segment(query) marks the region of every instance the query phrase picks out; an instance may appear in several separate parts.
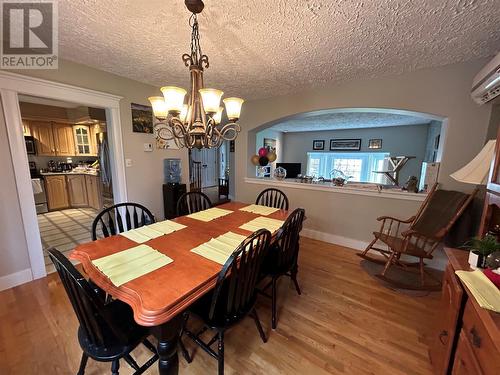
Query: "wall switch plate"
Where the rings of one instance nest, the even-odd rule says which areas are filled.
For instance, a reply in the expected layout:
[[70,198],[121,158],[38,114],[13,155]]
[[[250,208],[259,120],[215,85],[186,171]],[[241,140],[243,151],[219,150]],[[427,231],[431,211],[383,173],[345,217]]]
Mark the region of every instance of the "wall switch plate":
[[153,150],[153,144],[151,143],[144,143],[144,151],[147,152],[152,152]]
[[133,163],[132,159],[125,159],[125,163],[126,167],[130,167],[134,164]]

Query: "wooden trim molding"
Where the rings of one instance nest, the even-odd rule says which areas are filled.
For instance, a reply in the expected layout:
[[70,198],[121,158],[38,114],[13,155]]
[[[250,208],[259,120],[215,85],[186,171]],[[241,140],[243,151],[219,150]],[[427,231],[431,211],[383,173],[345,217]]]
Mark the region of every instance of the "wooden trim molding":
[[2,291],[33,280],[31,269],[28,268],[11,274],[0,277],[0,291]]

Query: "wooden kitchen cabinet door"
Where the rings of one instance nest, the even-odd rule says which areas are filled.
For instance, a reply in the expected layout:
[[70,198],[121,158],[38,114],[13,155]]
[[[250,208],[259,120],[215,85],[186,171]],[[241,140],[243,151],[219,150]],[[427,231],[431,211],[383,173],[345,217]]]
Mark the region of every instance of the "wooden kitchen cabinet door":
[[[474,354],[470,344],[466,336],[462,331],[459,338],[458,344],[455,355],[455,359],[453,364],[452,375],[483,375],[483,373]],[[492,360],[496,360],[493,357]]]
[[55,147],[55,151],[58,156],[76,156],[76,151],[73,133],[73,128],[70,124],[54,123],[53,126],[53,131]]
[[42,156],[56,156],[53,134],[52,126],[51,122],[41,121],[31,121],[30,123],[31,131],[33,136],[36,140],[37,146],[37,155]]
[[55,210],[67,208],[69,207],[68,191],[67,190],[66,176],[62,175],[56,175],[52,176],[45,176],[46,188],[47,202],[49,210]]
[[69,200],[71,207],[86,207],[89,205],[87,193],[87,189],[86,184],[85,175],[66,175],[67,181],[69,197]]
[[100,180],[98,176],[93,176],[87,175],[85,176],[87,191],[88,201],[88,205],[96,210],[100,210],[102,207],[102,193],[101,184]]
[[448,369],[456,334],[456,328],[463,300],[463,290],[457,278],[451,265],[447,266],[443,279],[442,291],[439,319],[436,325],[435,331],[429,351],[430,358],[434,369],[434,374],[444,375],[448,374]]

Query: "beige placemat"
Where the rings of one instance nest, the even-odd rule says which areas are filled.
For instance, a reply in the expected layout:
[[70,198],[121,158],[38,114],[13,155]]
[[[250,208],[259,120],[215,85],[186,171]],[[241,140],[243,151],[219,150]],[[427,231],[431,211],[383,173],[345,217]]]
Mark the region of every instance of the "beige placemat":
[[479,305],[483,308],[500,313],[500,291],[479,269],[471,272],[465,271],[455,271],[458,277],[464,282],[475,298]]
[[271,207],[264,206],[260,205],[252,204],[250,205],[239,209],[242,211],[252,212],[253,213],[266,216],[277,211],[279,211],[279,209]]
[[212,238],[211,240],[192,249],[190,251],[206,258],[222,265],[226,262],[233,252],[246,238],[246,236],[233,233],[234,232],[228,232],[216,238]]
[[144,244],[101,258],[93,260],[92,263],[105,275],[109,278],[114,285],[119,286],[144,275],[173,262],[172,259],[147,245]]
[[268,229],[272,233],[276,232],[279,228],[283,225],[284,221],[265,217],[258,217],[244,224],[238,228],[249,231],[254,232],[260,229]]
[[180,229],[186,228],[186,226],[182,224],[180,224],[170,220],[166,220],[164,221],[163,221],[148,225],[147,227],[160,232],[164,234],[169,234],[175,231],[182,230]]
[[201,211],[188,215],[187,216],[187,217],[198,220],[206,222],[210,221],[229,214],[233,212],[233,211],[222,209],[215,207],[209,209]]

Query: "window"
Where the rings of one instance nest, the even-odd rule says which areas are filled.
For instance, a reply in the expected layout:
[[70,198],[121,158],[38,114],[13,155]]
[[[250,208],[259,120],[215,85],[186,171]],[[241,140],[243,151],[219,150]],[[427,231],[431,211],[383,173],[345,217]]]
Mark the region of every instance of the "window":
[[389,156],[389,153],[379,152],[334,153],[332,152],[309,152],[307,155],[307,175],[311,176],[320,177],[327,179],[331,178],[331,170],[336,169],[342,171],[346,176],[351,176],[350,181],[380,183],[386,183],[382,174],[373,172],[383,170],[386,166],[385,158]]

